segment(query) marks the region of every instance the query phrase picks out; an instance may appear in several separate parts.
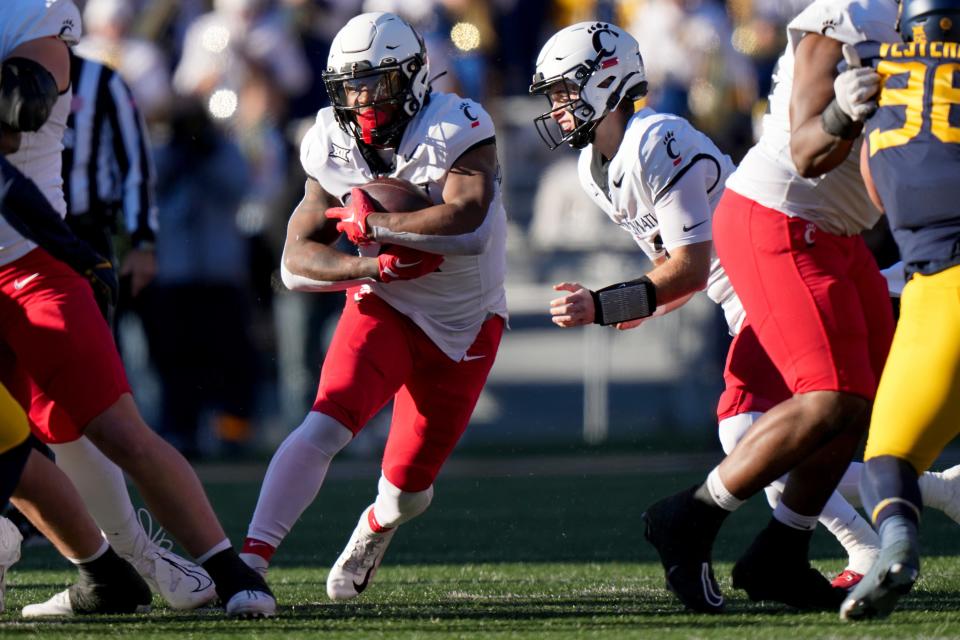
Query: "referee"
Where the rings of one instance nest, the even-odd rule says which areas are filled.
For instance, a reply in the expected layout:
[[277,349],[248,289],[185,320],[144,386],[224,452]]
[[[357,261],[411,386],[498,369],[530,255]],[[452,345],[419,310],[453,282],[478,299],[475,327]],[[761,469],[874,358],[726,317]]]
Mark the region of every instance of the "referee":
[[71,50],[71,79],[74,95],[65,133],[62,169],[68,214],[67,220],[73,231],[100,254],[116,262],[112,236],[120,227],[119,215],[123,216],[123,226],[129,236],[131,245],[118,274],[130,278],[130,293],[134,298],[153,279],[156,269],[154,245],[157,226],[157,215],[154,200],[154,173],[147,131],[130,89],[115,70],[95,60],[77,55]]

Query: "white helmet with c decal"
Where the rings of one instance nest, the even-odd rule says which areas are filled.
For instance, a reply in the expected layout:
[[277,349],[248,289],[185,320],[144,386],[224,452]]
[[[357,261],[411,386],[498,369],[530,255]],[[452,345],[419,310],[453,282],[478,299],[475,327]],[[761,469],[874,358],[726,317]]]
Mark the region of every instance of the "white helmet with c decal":
[[[574,90],[577,95],[563,104],[551,104],[551,108],[534,120],[544,143],[553,150],[565,142],[576,148],[583,148],[592,141],[594,131],[602,119],[625,98],[633,100],[645,96],[647,85],[645,72],[637,40],[616,25],[602,22],[582,22],[565,28],[550,38],[539,53],[530,93],[548,95],[559,86]],[[551,115],[559,109],[568,109],[577,120],[576,129],[566,133],[559,130]]]

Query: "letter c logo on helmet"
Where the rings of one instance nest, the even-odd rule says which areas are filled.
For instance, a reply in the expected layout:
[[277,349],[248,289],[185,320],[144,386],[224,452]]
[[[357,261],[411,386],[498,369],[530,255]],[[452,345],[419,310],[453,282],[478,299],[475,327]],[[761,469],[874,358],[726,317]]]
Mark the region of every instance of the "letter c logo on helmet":
[[612,49],[607,49],[604,43],[604,35],[612,36],[614,38],[619,38],[619,34],[611,30],[609,25],[602,23],[597,23],[588,29],[588,32],[592,32],[592,40],[593,48],[601,58],[612,57],[616,51],[616,43],[614,40]]

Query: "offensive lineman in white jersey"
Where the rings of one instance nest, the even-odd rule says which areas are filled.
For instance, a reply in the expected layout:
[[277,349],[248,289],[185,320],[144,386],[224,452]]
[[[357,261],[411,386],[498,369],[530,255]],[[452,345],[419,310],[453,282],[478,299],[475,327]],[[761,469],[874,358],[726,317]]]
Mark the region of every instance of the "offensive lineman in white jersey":
[[[290,219],[282,263],[283,280],[289,288],[304,291],[347,290],[347,301],[322,369],[316,401],[303,423],[281,444],[268,469],[243,549],[243,560],[265,573],[274,551],[318,493],[331,460],[390,399],[395,401],[376,499],[365,511],[327,579],[327,595],[336,601],[356,597],[369,585],[398,526],[421,514],[431,503],[434,479],[466,427],[496,355],[507,315],[504,289],[506,218],[501,202],[493,122],[478,104],[451,94],[431,93],[426,52],[422,38],[410,25],[391,13],[366,13],[351,19],[335,37],[323,78],[333,106],[321,110],[302,144],[301,159],[308,177],[304,198]],[[381,175],[401,178],[423,187],[435,205],[409,214],[375,213],[360,186]],[[330,247],[343,231],[360,249],[360,257],[347,255]],[[348,207],[327,207],[350,196]]]
[[784,602],[800,608],[835,608],[846,590],[834,588],[808,564],[807,551],[818,517],[843,475],[863,434],[871,402],[892,334],[893,321],[886,284],[858,233],[876,222],[878,214],[870,204],[857,167],[857,154],[848,154],[860,133],[860,125],[838,115],[833,84],[842,44],[895,38],[896,4],[891,0],[816,0],[788,25],[788,48],[778,64],[770,114],[765,118],[763,136],[728,181],[713,221],[716,251],[746,311],[744,330],[751,329],[792,395],[759,418],[701,487],[663,499],[648,510],[648,530],[668,573],[696,572],[709,565],[713,541],[726,516],[756,492],[789,471],[787,482],[770,522],[733,568],[733,586],[745,589],[751,598]]
[[[58,461],[77,487],[92,515],[114,545],[174,607],[192,609],[219,595],[230,615],[259,616],[272,614],[276,603],[260,577],[241,562],[220,526],[193,471],[183,458],[144,423],[132,398],[116,348],[86,280],[18,233],[5,219],[0,224],[0,300],[6,309],[0,329],[0,377],[28,412],[34,432],[41,440],[57,446]],[[9,161],[32,179],[57,213],[65,214],[60,167],[61,141],[71,101],[68,45],[80,35],[79,12],[70,0],[8,0],[0,4],[0,57],[3,65],[0,109],[4,146]],[[129,473],[156,516],[205,567],[206,571],[160,548],[147,537],[137,519],[119,466]],[[41,604],[25,607],[24,617],[62,616],[103,610],[103,604],[72,588]],[[106,541],[91,557],[76,560],[92,563],[109,551]]]

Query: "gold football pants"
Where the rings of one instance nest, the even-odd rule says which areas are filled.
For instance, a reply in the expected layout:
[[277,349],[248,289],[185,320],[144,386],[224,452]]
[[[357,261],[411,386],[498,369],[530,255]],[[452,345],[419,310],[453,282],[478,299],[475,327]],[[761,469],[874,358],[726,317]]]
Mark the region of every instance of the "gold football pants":
[[932,275],[914,275],[904,289],[901,300],[901,313],[887,362],[882,374],[873,410],[865,459],[888,455],[908,460],[919,474],[927,470],[942,450],[960,431],[960,265]]

